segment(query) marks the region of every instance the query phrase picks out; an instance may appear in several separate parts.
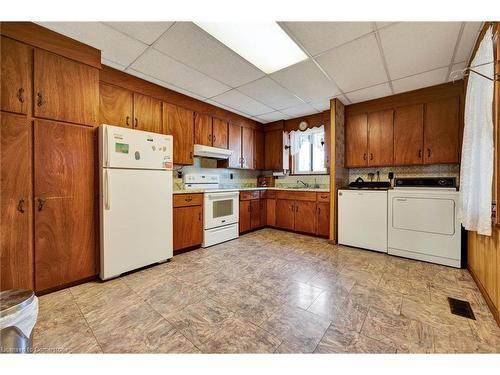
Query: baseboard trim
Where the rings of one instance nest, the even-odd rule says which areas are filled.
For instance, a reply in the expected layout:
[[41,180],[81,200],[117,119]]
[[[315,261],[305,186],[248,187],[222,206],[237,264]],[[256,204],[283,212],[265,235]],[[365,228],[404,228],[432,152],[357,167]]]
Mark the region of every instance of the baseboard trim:
[[483,286],[474,272],[468,265],[467,268],[473,279],[478,287],[486,302],[493,316],[496,321],[498,326],[500,327],[500,313],[496,308],[485,288]]

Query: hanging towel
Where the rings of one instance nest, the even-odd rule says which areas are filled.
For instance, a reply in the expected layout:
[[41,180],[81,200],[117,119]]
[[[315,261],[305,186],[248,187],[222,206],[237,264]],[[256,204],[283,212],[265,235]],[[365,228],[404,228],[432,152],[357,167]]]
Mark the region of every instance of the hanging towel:
[[[494,157],[493,126],[493,104],[494,82],[470,71],[466,91],[464,121],[464,131],[461,162],[460,191],[460,203],[459,212],[460,218],[466,230],[475,231],[483,235],[491,235],[491,217],[492,185]],[[494,60],[491,26],[486,32],[471,64],[479,72],[489,77],[494,77],[494,64],[490,63]],[[481,64],[487,65],[477,66]]]

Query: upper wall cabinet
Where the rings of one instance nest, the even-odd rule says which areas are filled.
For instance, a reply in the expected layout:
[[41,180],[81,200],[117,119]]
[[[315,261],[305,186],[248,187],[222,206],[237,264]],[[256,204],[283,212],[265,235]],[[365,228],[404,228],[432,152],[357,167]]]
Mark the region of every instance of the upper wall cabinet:
[[385,111],[373,112],[368,115],[368,166],[376,166],[393,165],[393,110],[387,110]]
[[345,127],[345,164],[349,167],[354,167],[367,166],[368,164],[367,157],[368,141],[368,122],[366,113],[346,118]]
[[136,93],[134,93],[134,128],[145,131],[157,133],[162,133],[161,101],[152,97]]
[[241,154],[241,163],[243,169],[255,169],[254,158],[254,130],[250,128],[243,127],[241,133],[242,140],[241,145],[242,143]]
[[98,125],[99,101],[99,70],[90,66],[76,62],[52,53],[41,50],[35,49],[34,56],[34,113],[36,117],[93,126]]
[[197,144],[215,147],[227,149],[228,147],[228,122],[205,114],[195,113],[195,144]]
[[411,165],[422,164],[423,160],[423,145],[424,123],[424,104],[417,104],[396,108],[394,112],[394,165]]
[[255,130],[254,133],[254,146],[255,144],[254,153],[255,157],[254,158],[254,163],[255,169],[256,169],[260,170],[265,168],[265,151],[264,138],[264,134],[263,132],[259,130]]
[[424,164],[449,163],[459,163],[459,134],[460,130],[459,111],[459,97],[453,97],[431,102],[426,104],[424,130]]
[[269,170],[280,170],[289,169],[289,151],[288,153],[289,145],[289,138],[287,134],[282,130],[272,130],[264,133],[264,142],[266,151],[264,155],[264,169]]
[[1,74],[0,81],[1,85],[0,89],[1,93],[1,110],[24,114],[28,113],[31,95],[31,81],[32,57],[33,49],[26,45],[7,38],[1,37]]
[[164,133],[169,134],[173,136],[173,147],[174,163],[186,165],[193,164],[194,131],[194,112],[174,105],[169,103],[163,103],[163,127]]
[[213,147],[228,149],[228,122],[214,117],[212,125],[212,143]]
[[107,84],[100,82],[100,104],[99,108],[100,114],[100,124],[105,124],[126,127],[132,127],[133,115],[133,94],[131,91],[112,85]]

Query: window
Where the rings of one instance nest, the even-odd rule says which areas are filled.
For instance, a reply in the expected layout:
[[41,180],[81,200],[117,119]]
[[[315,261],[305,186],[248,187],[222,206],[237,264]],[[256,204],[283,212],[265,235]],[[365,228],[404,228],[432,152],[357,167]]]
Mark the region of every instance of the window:
[[325,137],[324,126],[320,126],[322,127],[309,129],[305,131],[294,131],[290,133],[292,161],[292,174],[317,174],[326,173],[325,158]]

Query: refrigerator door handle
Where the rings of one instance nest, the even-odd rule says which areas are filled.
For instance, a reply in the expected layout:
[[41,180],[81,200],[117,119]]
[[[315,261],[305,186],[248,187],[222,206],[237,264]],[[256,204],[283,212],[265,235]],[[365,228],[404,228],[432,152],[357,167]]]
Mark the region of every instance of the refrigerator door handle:
[[109,171],[105,170],[104,181],[104,205],[106,210],[110,210],[110,203],[109,184],[109,179],[108,172]]
[[104,129],[104,135],[103,150],[105,162],[105,166],[108,166],[109,162],[108,151],[108,129],[106,126]]

